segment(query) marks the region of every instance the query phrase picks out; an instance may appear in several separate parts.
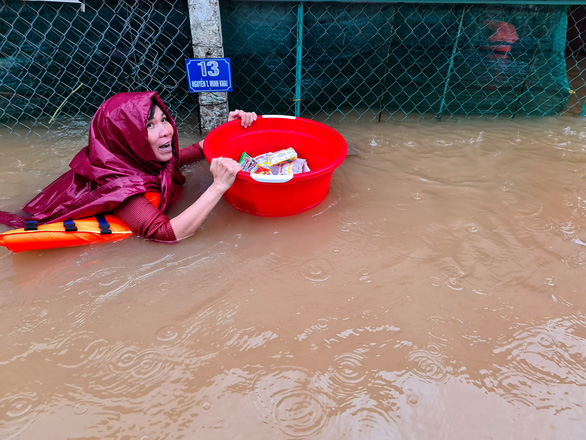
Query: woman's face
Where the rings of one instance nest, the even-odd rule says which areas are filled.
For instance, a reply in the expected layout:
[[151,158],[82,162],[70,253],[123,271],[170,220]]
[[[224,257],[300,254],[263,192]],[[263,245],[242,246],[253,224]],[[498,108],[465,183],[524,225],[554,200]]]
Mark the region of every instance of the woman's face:
[[164,112],[157,105],[155,107],[154,115],[150,118],[148,120],[146,125],[148,134],[148,140],[157,159],[162,162],[166,162],[172,159],[173,155],[172,144],[172,138],[174,133],[173,128]]

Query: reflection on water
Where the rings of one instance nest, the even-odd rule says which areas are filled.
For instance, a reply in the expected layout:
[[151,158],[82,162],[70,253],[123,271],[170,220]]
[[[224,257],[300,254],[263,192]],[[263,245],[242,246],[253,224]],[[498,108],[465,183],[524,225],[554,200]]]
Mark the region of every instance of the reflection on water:
[[[117,243],[14,255],[0,248],[0,335],[0,437],[4,439],[72,438],[275,439],[454,439],[458,438],[581,439],[586,428],[586,288],[586,128],[583,120],[569,117],[519,120],[411,121],[372,124],[334,125],[358,152],[335,171],[329,194],[319,207],[289,218],[261,218],[242,213],[221,201],[199,233],[179,245],[156,244],[134,237]],[[72,155],[85,144],[85,132],[76,137],[4,138],[0,156],[0,209],[16,210],[65,169]],[[205,162],[185,167],[188,183],[177,212],[193,201],[211,181]]]

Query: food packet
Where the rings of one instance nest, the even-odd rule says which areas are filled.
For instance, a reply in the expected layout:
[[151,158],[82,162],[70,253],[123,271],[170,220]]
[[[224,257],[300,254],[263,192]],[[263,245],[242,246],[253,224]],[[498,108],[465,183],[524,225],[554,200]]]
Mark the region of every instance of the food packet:
[[238,162],[241,165],[242,171],[248,172],[255,168],[259,166],[259,164],[250,156],[245,152],[243,152]]
[[265,153],[254,157],[254,161],[256,162],[262,167],[266,168],[270,168],[269,161],[270,155],[274,153]]
[[269,175],[271,174],[271,170],[269,168],[265,168],[261,166],[260,166],[254,171],[250,171],[258,174]]
[[260,166],[258,162],[245,152],[243,152],[238,162],[241,165],[242,171],[253,173],[264,174],[269,174],[271,173],[270,169]]
[[293,161],[271,166],[270,169],[272,175],[282,175],[297,174],[310,171],[306,160],[298,158]]
[[292,147],[285,149],[277,151],[278,152],[271,153],[268,159],[268,165],[271,166],[277,165],[281,163],[294,161],[297,157],[297,153]]
[[278,165],[282,163],[291,162],[297,159],[297,154],[295,150],[291,147],[286,149],[280,150],[276,152],[270,152],[259,155],[254,157],[254,161],[256,161],[261,167],[269,168],[273,166]]

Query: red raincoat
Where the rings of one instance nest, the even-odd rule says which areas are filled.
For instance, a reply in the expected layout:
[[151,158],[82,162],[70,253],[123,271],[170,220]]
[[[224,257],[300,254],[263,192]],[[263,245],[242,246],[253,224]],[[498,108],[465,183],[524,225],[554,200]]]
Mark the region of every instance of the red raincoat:
[[[173,183],[182,185],[185,179],[179,170],[178,136],[175,123],[156,92],[131,92],[116,94],[101,105],[92,119],[88,145],[77,154],[70,163],[71,169],[53,182],[22,209],[31,216],[13,214],[0,211],[0,223],[18,228],[24,226],[26,220],[36,220],[40,223],[45,223],[83,217],[109,211],[120,204],[127,198],[133,195],[152,191],[160,193],[159,209],[164,212],[172,199]],[[146,124],[150,108],[153,103],[157,104],[166,115],[174,130],[172,142],[173,158],[168,162],[162,163],[157,160],[148,141]]]

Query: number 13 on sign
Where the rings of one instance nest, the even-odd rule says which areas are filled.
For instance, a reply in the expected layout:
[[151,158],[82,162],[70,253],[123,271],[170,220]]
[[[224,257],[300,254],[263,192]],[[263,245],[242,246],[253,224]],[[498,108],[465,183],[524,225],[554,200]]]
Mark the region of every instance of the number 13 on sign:
[[196,63],[201,67],[201,76],[203,77],[210,76],[215,77],[219,75],[220,73],[218,66],[218,61],[214,60],[210,61],[200,61]]

